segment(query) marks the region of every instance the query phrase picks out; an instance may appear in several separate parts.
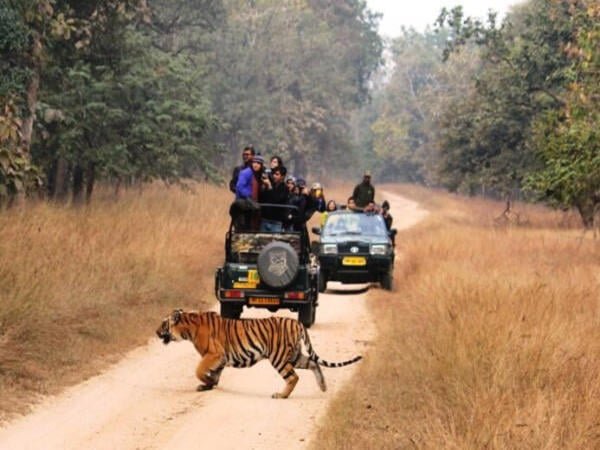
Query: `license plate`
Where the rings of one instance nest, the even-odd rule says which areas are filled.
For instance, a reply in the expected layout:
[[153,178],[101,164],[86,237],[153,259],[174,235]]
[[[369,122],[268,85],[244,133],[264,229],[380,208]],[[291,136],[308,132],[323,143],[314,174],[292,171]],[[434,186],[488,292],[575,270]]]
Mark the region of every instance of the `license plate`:
[[343,265],[350,266],[365,266],[367,262],[365,257],[363,257],[347,256],[343,258],[342,263]]
[[249,300],[249,304],[252,305],[278,305],[280,304],[280,300],[279,298],[267,297],[250,297]]
[[257,286],[256,283],[252,282],[234,282],[233,284],[233,288],[238,289],[256,289]]

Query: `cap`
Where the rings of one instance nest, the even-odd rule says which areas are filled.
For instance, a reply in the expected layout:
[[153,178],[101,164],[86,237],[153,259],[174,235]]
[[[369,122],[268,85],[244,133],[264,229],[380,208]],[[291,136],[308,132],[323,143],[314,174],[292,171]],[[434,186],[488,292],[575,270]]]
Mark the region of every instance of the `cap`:
[[363,176],[367,177],[371,177],[371,171],[369,170],[365,170]]
[[313,190],[322,189],[322,185],[320,183],[316,182],[314,184],[313,182],[311,189]]
[[306,181],[304,179],[300,178],[299,177],[296,181],[296,185],[302,188],[306,186]]
[[296,182],[296,178],[294,176],[290,175],[286,177],[285,182],[287,183],[291,181],[295,184]]
[[259,163],[264,164],[264,158],[260,155],[256,155],[252,157],[252,162],[261,162]]

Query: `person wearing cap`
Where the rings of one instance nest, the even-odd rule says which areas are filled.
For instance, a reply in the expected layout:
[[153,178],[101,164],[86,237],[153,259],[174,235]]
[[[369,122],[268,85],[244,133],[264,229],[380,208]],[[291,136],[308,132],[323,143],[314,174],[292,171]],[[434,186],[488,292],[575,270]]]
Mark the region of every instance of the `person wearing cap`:
[[287,191],[288,189],[288,196],[292,194],[294,189],[296,186],[296,179],[294,176],[290,175],[288,175],[285,180]]
[[240,172],[244,169],[250,166],[252,159],[255,154],[255,150],[252,145],[248,145],[243,149],[242,156],[242,164],[234,168],[231,179],[229,183],[229,188],[231,192],[236,193],[236,187]]
[[236,184],[236,198],[250,198],[255,201],[258,201],[259,194],[262,183],[262,177],[264,170],[264,158],[260,155],[254,155],[249,166],[240,171],[237,183]]
[[363,208],[368,207],[369,203],[374,202],[375,193],[375,189],[371,182],[371,172],[368,170],[366,170],[363,175],[363,180],[354,189],[352,197],[353,197],[355,203],[357,208]]
[[268,178],[264,172],[264,158],[259,154],[253,156],[250,166],[240,171],[236,187],[236,201],[243,200],[251,204],[252,208],[246,205],[247,209],[245,215],[245,222],[244,227],[247,229],[258,230],[260,223],[260,210],[256,202],[259,202],[259,193],[264,187]]
[[323,193],[323,189],[321,184],[317,182],[313,183],[306,199],[306,205],[305,212],[304,216],[306,221],[310,220],[314,213],[318,211],[318,212],[323,213],[326,208],[326,202]]
[[326,202],[322,185],[318,182],[314,182],[311,188],[310,195],[312,201],[316,206],[316,211],[324,212],[326,208]]

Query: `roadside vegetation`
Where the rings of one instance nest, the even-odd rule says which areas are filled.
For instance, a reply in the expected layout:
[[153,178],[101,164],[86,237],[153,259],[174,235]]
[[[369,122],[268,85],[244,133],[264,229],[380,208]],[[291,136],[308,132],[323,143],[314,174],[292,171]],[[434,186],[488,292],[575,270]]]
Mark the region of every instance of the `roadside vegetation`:
[[82,210],[42,202],[12,209],[0,215],[0,226],[3,236],[0,247],[0,420],[9,413],[26,410],[29,401],[41,394],[54,393],[61,387],[84,379],[122,356],[124,352],[151,339],[159,319],[175,307],[200,308],[214,303],[213,274],[222,257],[223,238],[228,222],[229,191],[207,185],[193,186],[191,192],[154,185],[142,191],[128,191],[117,203],[111,196],[100,193],[98,201]]
[[408,187],[399,192],[420,200],[432,213],[424,223],[398,234],[395,292],[371,291],[370,306],[379,334],[355,378],[326,413],[326,419],[314,440],[313,448],[456,448],[599,448],[600,384],[600,297],[600,243],[578,229],[578,217],[518,204],[520,226],[513,220],[497,220],[504,208],[503,203],[462,198]]

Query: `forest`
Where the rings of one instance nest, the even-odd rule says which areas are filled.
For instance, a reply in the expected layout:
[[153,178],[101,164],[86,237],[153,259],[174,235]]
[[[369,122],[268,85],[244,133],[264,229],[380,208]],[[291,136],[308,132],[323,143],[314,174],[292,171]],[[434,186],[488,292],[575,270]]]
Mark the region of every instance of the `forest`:
[[118,190],[159,179],[169,184],[198,179],[219,183],[226,181],[244,146],[251,143],[264,155],[280,154],[293,173],[314,178],[356,178],[364,167],[371,168],[378,181],[406,181],[465,194],[541,202],[580,213],[584,227],[592,227],[600,206],[600,4],[594,0],[527,0],[517,5],[500,21],[492,12],[485,20],[466,17],[460,7],[431,12],[435,26],[422,32],[404,28],[399,38],[388,40],[377,34],[378,15],[369,10],[364,0],[110,0],[88,1],[58,0],[0,0],[0,201],[4,208],[30,197],[76,205],[90,201],[98,183]]

